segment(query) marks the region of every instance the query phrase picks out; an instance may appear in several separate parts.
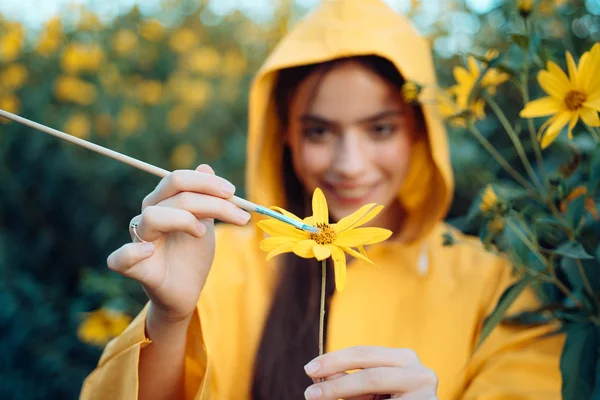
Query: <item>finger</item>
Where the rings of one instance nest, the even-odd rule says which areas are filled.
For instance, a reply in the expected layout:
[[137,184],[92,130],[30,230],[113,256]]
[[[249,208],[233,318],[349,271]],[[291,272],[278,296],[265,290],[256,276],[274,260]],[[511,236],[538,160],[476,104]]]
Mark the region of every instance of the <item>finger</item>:
[[[154,241],[166,233],[175,232],[185,232],[195,237],[199,238],[204,236],[207,230],[206,226],[196,218],[193,214],[186,210],[175,208],[156,206],[148,206],[142,213],[138,219],[137,232],[139,237],[148,242]],[[130,230],[132,239],[136,240],[131,228]]]
[[421,368],[381,367],[376,367],[359,371],[331,381],[327,381],[314,384],[308,388],[305,393],[305,399],[335,400],[341,398],[349,398],[368,395],[396,393],[409,393],[429,387],[431,387],[428,374],[422,373]]
[[149,194],[145,198],[142,203],[142,209],[151,205],[155,205],[164,200],[182,192],[193,192],[206,194],[222,198],[230,198],[235,192],[235,186],[225,179],[215,175],[213,170],[208,166],[201,165],[195,170],[177,170],[172,172],[161,180],[155,189]]
[[139,243],[127,243],[109,255],[107,259],[107,264],[108,268],[123,275],[131,277],[127,272],[136,264],[150,257],[154,253],[155,247],[153,243]]
[[214,175],[215,173],[213,169],[209,165],[205,164],[202,164],[197,167],[196,167],[195,171],[202,172]]
[[314,384],[315,383],[316,383],[324,381],[328,381],[333,380],[339,378],[348,374],[347,372],[341,372],[343,373],[339,373],[323,378],[311,378]]
[[224,199],[208,195],[189,192],[183,192],[160,202],[157,206],[183,209],[193,214],[198,218],[212,218],[238,225],[245,225],[250,219],[250,214],[232,203]]
[[329,353],[324,354],[314,359],[305,366],[305,370],[309,376],[319,378],[354,369],[364,369],[378,367],[402,367],[416,364],[420,364],[418,357],[414,351],[409,349],[401,349],[372,346],[356,346]]
[[410,393],[404,394],[400,396],[393,396],[390,398],[394,399],[397,398],[403,400],[438,400],[436,393],[436,391],[432,391],[428,389],[420,390]]

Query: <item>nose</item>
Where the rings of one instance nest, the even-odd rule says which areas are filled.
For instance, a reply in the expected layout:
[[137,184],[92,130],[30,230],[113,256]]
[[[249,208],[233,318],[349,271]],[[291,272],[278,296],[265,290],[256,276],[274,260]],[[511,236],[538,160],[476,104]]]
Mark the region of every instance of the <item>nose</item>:
[[364,173],[368,166],[368,150],[362,141],[359,132],[344,132],[339,138],[335,151],[332,169],[339,177],[350,180],[358,177]]

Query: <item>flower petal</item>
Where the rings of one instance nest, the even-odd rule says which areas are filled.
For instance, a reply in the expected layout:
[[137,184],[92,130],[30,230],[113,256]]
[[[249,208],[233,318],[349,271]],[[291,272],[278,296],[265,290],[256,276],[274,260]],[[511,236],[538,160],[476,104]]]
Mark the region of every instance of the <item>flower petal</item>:
[[317,223],[329,223],[329,216],[327,202],[325,197],[323,193],[320,188],[316,188],[313,194],[312,203],[313,212],[313,216]]
[[[565,93],[571,88],[571,82],[568,77],[562,69],[555,63],[551,61],[548,61],[547,66],[548,72],[552,75],[554,79],[556,79],[557,88]],[[538,74],[538,83],[540,79],[540,76],[545,75],[545,71],[541,70]]]
[[567,80],[567,84],[555,75],[547,71],[541,70],[538,75],[538,82],[542,88],[547,94],[556,99],[562,99],[570,89],[570,85]]
[[272,236],[274,237],[269,237],[262,240],[259,245],[260,249],[264,251],[271,251],[286,244],[295,243],[299,241],[300,239],[292,237],[286,236]]
[[558,136],[563,128],[569,121],[571,117],[572,113],[570,112],[563,112],[554,116],[552,122],[544,134],[541,144],[541,148],[544,149],[550,145]]
[[383,206],[378,206],[374,203],[370,203],[363,206],[353,213],[341,219],[334,225],[337,233],[341,232],[349,228],[355,227],[366,223],[378,215],[383,208]]
[[317,245],[313,247],[313,249],[314,255],[317,260],[321,261],[331,256],[331,250],[329,246],[317,244]]
[[583,104],[584,107],[593,109],[600,112],[600,96],[593,100],[589,100],[584,103]]
[[311,240],[303,240],[298,242],[293,245],[293,252],[298,256],[304,258],[314,258],[315,256],[313,248],[318,245],[315,241]]
[[294,245],[294,243],[288,243],[270,251],[267,255],[267,261],[269,261],[274,257],[283,253],[291,252]]
[[566,56],[569,75],[572,85],[576,88],[578,88],[578,73],[576,64],[572,56],[569,52],[566,52]]
[[526,118],[533,118],[551,115],[560,112],[562,108],[560,103],[556,101],[553,97],[545,97],[532,101],[526,104],[525,108],[520,112],[519,116]]
[[340,248],[336,246],[330,245],[328,246],[331,250],[331,253],[334,263],[335,281],[337,291],[342,291],[346,284],[346,257],[344,251]]
[[341,246],[354,247],[381,242],[387,239],[392,235],[391,231],[386,229],[373,227],[367,227],[363,228],[359,228],[347,230],[338,234],[334,240],[334,244]]
[[589,52],[586,52],[588,55],[582,68],[585,70],[580,71],[580,87],[587,93],[589,98],[600,97],[600,79],[596,71],[600,70],[600,43],[596,43]]
[[579,112],[573,112],[569,121],[568,130],[568,138],[571,139],[572,139],[572,131],[579,119]]
[[342,249],[355,258],[360,259],[371,264],[374,264],[366,255],[356,251],[357,250],[351,249],[353,248],[343,246]]
[[302,231],[292,226],[280,221],[272,219],[267,220],[262,220],[257,223],[257,226],[270,236],[285,236],[292,237],[300,239],[308,239],[308,233]]
[[580,115],[583,122],[589,126],[594,127],[600,126],[600,119],[598,115],[598,112],[592,109],[588,108],[582,108],[578,111],[580,111]]

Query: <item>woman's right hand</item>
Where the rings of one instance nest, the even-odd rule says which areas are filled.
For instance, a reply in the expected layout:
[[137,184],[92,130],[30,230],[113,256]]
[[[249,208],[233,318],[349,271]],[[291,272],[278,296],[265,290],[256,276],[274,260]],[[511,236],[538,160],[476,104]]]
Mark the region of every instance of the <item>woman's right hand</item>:
[[207,165],[202,165],[194,170],[177,170],[162,179],[155,189],[143,200],[141,214],[131,219],[138,222],[137,231],[140,238],[149,243],[140,242],[129,227],[133,242],[126,244],[109,255],[107,262],[109,268],[125,276],[139,281],[151,300],[152,310],[162,320],[172,322],[182,321],[190,317],[193,313],[213,261],[215,245],[214,219],[238,225],[245,225],[251,217],[248,213],[226,200],[234,194],[235,188],[231,183],[215,175],[213,170]]

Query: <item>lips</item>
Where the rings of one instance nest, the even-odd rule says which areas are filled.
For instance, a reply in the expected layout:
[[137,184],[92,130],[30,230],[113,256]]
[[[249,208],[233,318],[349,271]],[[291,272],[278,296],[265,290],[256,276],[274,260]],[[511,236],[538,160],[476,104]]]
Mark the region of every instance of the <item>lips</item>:
[[346,203],[359,203],[364,202],[370,197],[377,185],[378,184],[358,185],[352,184],[342,185],[338,185],[324,184],[325,188],[333,195],[333,197],[339,201]]

